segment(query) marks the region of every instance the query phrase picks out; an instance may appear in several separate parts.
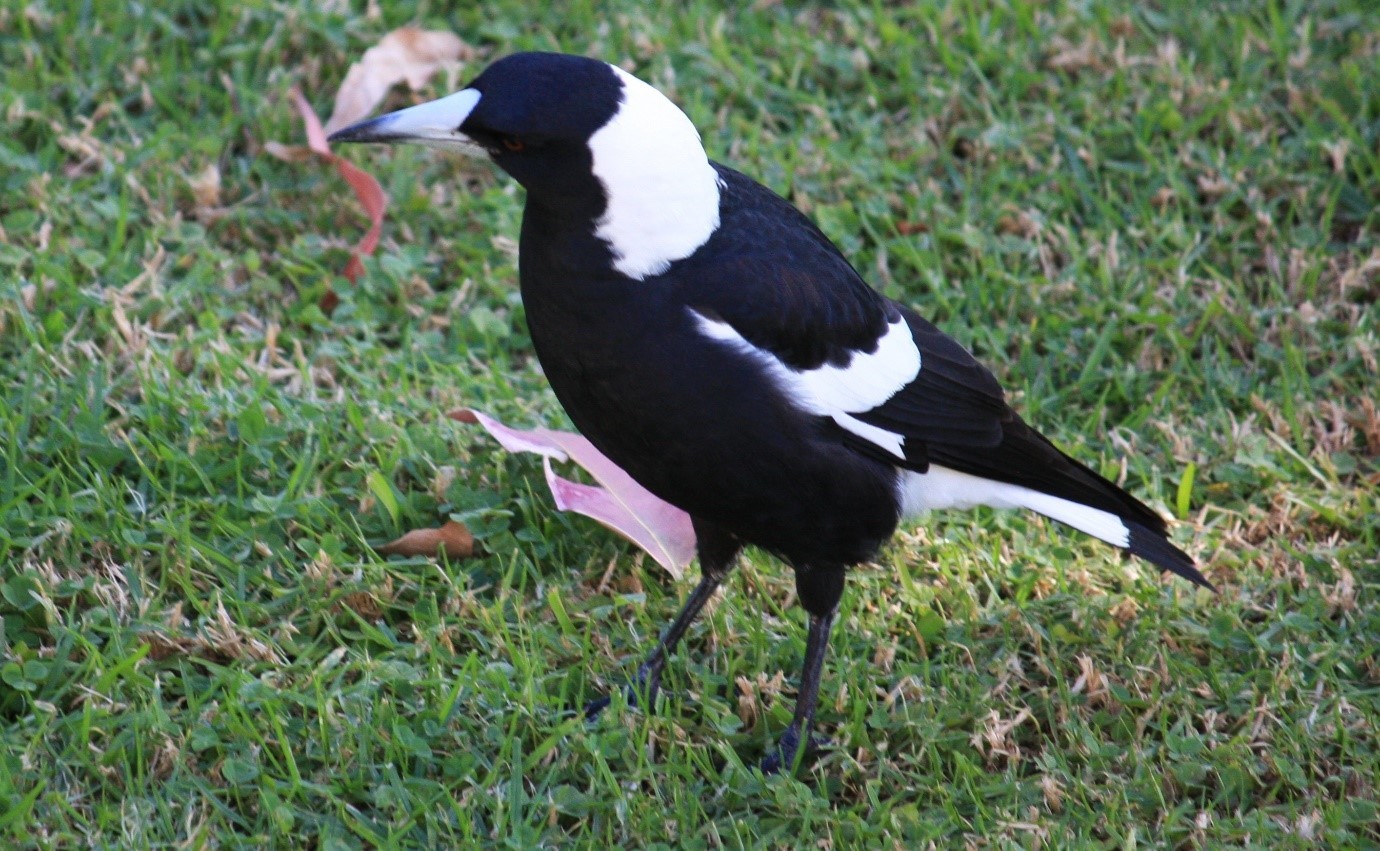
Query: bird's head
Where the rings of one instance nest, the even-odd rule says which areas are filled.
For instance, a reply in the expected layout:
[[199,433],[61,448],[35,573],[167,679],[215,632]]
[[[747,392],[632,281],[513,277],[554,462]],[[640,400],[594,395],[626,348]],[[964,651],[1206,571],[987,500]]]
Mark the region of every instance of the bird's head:
[[719,180],[688,117],[659,91],[615,66],[591,58],[551,53],[517,53],[494,62],[464,89],[446,97],[354,124],[331,135],[332,142],[424,144],[487,157],[526,188],[530,205],[535,204],[574,223],[589,222],[596,236],[608,243],[616,269],[635,279],[657,274],[704,243],[718,226]]

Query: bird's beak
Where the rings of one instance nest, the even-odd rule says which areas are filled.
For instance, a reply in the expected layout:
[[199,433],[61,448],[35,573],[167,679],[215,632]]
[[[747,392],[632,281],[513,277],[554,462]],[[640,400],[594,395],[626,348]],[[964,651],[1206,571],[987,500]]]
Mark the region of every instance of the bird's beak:
[[354,124],[332,133],[327,140],[331,142],[356,143],[412,143],[446,148],[473,155],[484,154],[483,148],[470,137],[461,132],[460,128],[480,101],[480,91],[470,88],[442,98]]

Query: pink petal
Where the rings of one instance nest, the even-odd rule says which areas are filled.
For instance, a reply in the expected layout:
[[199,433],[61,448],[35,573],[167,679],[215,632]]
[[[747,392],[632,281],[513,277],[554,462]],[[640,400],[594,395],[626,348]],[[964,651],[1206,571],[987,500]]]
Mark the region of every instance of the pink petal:
[[532,452],[561,461],[568,460],[568,455],[547,435],[554,435],[559,433],[542,428],[523,430],[511,428],[481,412],[469,408],[468,413],[472,414],[476,421],[498,441],[502,447],[510,452]]
[[642,548],[676,579],[682,578],[684,569],[695,556],[695,536],[688,514],[644,491],[639,495],[620,493],[605,488],[572,482],[555,475],[549,457],[543,460],[548,485],[559,509],[578,513],[594,519]]
[[[542,428],[527,430],[514,429],[480,412],[469,409],[448,414],[454,419],[477,422],[507,450],[533,452],[544,456],[547,481],[558,508],[591,517],[639,546],[677,579],[695,555],[695,536],[689,514],[650,493],[579,434]],[[586,469],[603,487],[575,483],[556,476],[549,464],[551,460],[572,460]]]

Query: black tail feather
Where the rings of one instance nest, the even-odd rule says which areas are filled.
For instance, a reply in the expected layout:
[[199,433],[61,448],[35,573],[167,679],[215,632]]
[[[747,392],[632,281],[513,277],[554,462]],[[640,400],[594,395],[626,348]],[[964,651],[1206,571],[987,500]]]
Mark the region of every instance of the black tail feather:
[[1129,552],[1196,584],[1214,591],[1214,586],[1198,571],[1192,558],[1169,541],[1166,521],[1157,512],[1094,470],[1066,454],[1012,412],[1003,425],[1003,440],[998,446],[978,450],[971,447],[931,444],[926,446],[928,460],[969,474],[1017,485],[1115,515],[1127,527]]
[[1174,545],[1161,533],[1135,522],[1122,519],[1129,531],[1128,552],[1145,559],[1163,570],[1171,572],[1200,586],[1213,591],[1217,590],[1197,569],[1192,558]]
[[929,460],[970,474],[1018,485],[1116,515],[1128,524],[1139,523],[1148,531],[1163,534],[1166,529],[1165,521],[1154,511],[1118,486],[1087,466],[1068,455],[1012,413],[1010,420],[1004,423],[1004,436],[1001,445],[980,450],[933,444],[928,447]]

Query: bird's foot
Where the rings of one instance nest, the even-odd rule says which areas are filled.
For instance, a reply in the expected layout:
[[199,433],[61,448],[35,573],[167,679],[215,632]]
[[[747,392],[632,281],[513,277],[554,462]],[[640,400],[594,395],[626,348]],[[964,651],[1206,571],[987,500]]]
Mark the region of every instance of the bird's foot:
[[792,726],[787,728],[774,748],[772,748],[759,764],[760,769],[764,775],[773,775],[785,768],[793,768],[798,758],[830,747],[833,743],[825,736],[812,735],[803,743],[798,729]]
[[[659,677],[640,670],[634,680],[626,686],[625,692],[628,705],[649,710],[654,709],[660,692]],[[586,720],[593,721],[611,704],[611,695],[606,695],[586,703],[584,710]]]
[[608,694],[586,703],[583,709],[586,721],[592,721],[598,718],[602,713],[611,704],[611,698]]

